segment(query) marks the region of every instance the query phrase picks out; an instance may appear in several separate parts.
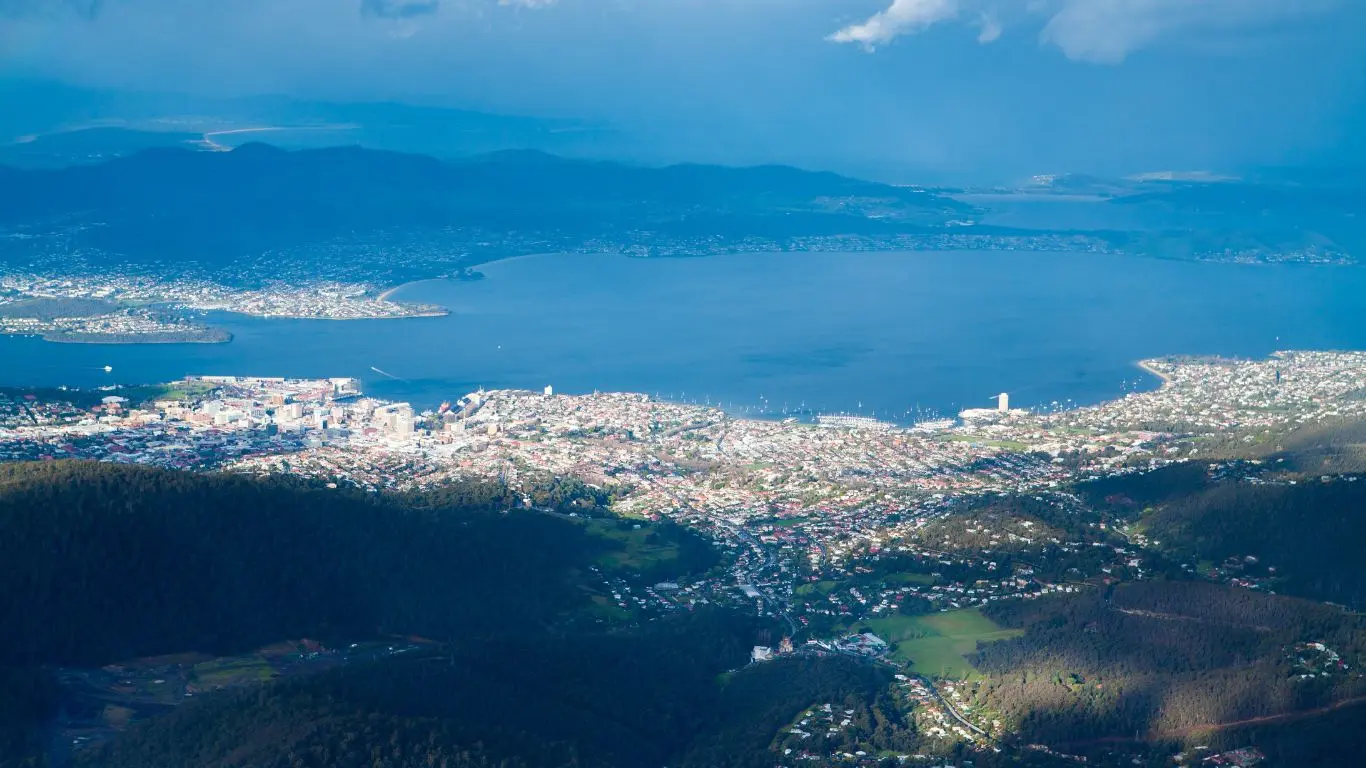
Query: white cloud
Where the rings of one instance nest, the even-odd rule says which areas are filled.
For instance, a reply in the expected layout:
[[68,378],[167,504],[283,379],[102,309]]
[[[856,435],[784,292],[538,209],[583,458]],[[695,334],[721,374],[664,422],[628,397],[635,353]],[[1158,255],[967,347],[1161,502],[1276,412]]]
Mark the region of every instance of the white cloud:
[[1000,38],[1003,30],[1001,23],[997,15],[994,11],[987,11],[979,15],[979,34],[977,39],[979,43],[985,44],[993,42]]
[[1048,20],[1040,34],[1040,42],[1057,46],[1071,59],[1107,63],[1119,63],[1130,53],[1150,43],[1165,32],[1181,25],[1187,12],[1179,8],[1158,8],[1164,0],[1131,0],[1127,2],[1112,0],[1092,0],[1086,3],[1069,2]]
[[998,6],[1015,22],[1044,18],[1039,37],[1041,43],[1058,47],[1070,59],[1117,64],[1132,53],[1168,37],[1196,38],[1272,30],[1283,24],[1321,15],[1343,7],[1346,0],[893,0],[890,6],[863,22],[845,27],[828,38],[838,43],[858,43],[869,50],[901,36],[917,33],[937,24],[951,21],[966,13],[975,14],[975,21],[967,22],[979,29],[978,41],[986,44],[999,38],[1003,28]]
[[1274,30],[1277,26],[1330,12],[1341,6],[1340,0],[1202,0],[1068,0],[1049,20],[1040,34],[1040,41],[1058,46],[1069,58],[1106,63],[1117,63],[1129,55],[1165,37],[1174,36],[1197,39],[1232,34]]
[[959,0],[894,0],[890,6],[861,23],[848,26],[834,33],[829,39],[841,43],[857,43],[870,50],[899,36],[919,32],[940,22],[956,17],[959,10]]

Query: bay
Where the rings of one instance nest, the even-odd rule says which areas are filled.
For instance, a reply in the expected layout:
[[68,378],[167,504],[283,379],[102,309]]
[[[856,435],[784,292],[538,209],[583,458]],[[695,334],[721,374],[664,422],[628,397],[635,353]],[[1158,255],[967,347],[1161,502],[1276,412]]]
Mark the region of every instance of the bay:
[[1097,402],[1158,384],[1133,366],[1141,358],[1174,354],[1265,355],[1277,349],[1366,349],[1366,270],[1323,266],[1207,264],[1092,254],[962,252],[745,254],[692,259],[639,259],[600,255],[552,255],[517,258],[482,266],[485,281],[426,281],[402,287],[394,298],[441,304],[453,310],[449,317],[350,321],[263,319],[221,313],[209,319],[235,334],[228,344],[128,345],[55,344],[29,337],[0,336],[0,385],[92,385],[167,381],[189,374],[288,376],[355,376],[375,396],[431,406],[478,388],[554,388],[559,392],[638,391],[678,400],[720,403],[739,413],[854,412],[902,420],[991,404],[996,393],[1010,391],[1013,404],[1025,406]]

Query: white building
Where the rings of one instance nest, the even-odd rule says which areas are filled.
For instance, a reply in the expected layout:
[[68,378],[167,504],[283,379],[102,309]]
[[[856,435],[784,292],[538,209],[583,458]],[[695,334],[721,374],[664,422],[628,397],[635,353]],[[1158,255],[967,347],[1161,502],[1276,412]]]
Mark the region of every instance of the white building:
[[1001,416],[1001,412],[995,409],[981,408],[964,409],[959,414],[959,418],[965,422],[974,423],[995,421]]

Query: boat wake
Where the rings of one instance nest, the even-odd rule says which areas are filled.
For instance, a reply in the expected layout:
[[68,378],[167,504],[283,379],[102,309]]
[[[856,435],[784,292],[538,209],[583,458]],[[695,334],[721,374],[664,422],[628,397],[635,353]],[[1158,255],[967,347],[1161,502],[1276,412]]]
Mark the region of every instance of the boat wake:
[[388,378],[405,383],[409,383],[408,381],[399,377],[393,375],[376,367],[372,366],[369,368],[375,372]]

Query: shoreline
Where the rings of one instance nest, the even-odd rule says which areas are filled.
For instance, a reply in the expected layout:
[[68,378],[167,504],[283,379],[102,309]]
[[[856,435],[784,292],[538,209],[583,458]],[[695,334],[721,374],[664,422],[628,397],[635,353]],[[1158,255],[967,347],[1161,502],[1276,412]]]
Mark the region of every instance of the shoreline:
[[[446,282],[448,281],[461,282],[460,278],[447,276],[445,277],[432,277],[415,279],[388,288],[375,296],[377,300],[390,301],[393,294],[405,288],[425,282],[440,281]],[[469,270],[496,264],[537,257],[566,255],[561,251],[553,251],[507,256],[468,265]]]
[[406,286],[419,281],[410,281],[409,283],[404,283],[387,289],[376,296],[376,301],[388,301],[391,295]]
[[[1359,266],[1357,261],[1339,261],[1305,262],[1296,260],[1256,259],[1250,261],[1192,258],[1179,258],[1127,253],[1118,250],[1102,251],[1061,247],[1055,248],[1035,248],[1020,250],[1005,248],[965,248],[943,247],[928,248],[888,246],[884,248],[860,248],[825,250],[730,251],[715,253],[683,254],[658,256],[640,256],[622,252],[605,251],[591,255],[611,255],[637,259],[706,258],[753,253],[813,253],[836,254],[885,253],[951,253],[965,250],[1009,254],[1031,253],[1098,254],[1102,253],[1127,258],[1147,258],[1203,264],[1215,264],[1249,266],[1275,265],[1327,267],[1332,266]],[[549,256],[590,255],[578,251],[552,251],[507,256],[471,264],[467,268],[471,269],[524,259]],[[394,294],[410,286],[429,281],[460,281],[457,277],[444,276],[414,279],[385,289],[375,296],[376,300],[391,301]],[[1045,193],[1039,196],[1050,200],[1054,197]]]
[[1148,360],[1140,360],[1135,362],[1135,366],[1149,374],[1154,376],[1161,380],[1164,386],[1173,381],[1171,376],[1151,366]]
[[310,315],[260,314],[252,314],[235,312],[230,314],[238,314],[242,316],[266,320],[286,319],[291,320],[342,321],[375,320],[396,320],[420,318],[445,317],[453,313],[448,309],[443,308],[439,310],[433,310],[400,315],[384,315],[353,317],[337,317]]
[[160,339],[151,334],[147,334],[148,338],[134,339],[114,339],[110,340],[77,338],[51,337],[44,335],[37,336],[45,342],[61,344],[118,345],[160,345],[183,344],[222,344],[231,343],[234,339],[233,334],[227,333],[227,338],[215,339]]

